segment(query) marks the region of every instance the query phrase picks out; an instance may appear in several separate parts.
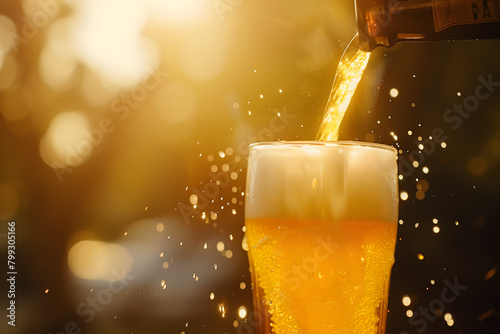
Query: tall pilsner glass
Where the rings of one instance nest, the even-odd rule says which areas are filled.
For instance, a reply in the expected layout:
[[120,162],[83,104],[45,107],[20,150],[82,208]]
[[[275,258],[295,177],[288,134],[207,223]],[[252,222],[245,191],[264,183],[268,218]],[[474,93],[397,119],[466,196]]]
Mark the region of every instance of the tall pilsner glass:
[[396,150],[392,147],[379,144],[356,142],[330,142],[308,141],[304,142],[272,142],[251,144],[246,189],[245,222],[252,276],[254,304],[254,313],[249,315],[249,323],[255,326],[255,333],[291,334],[296,333],[318,334],[325,333],[385,333],[388,293],[391,269],[393,264],[397,230],[398,204]]

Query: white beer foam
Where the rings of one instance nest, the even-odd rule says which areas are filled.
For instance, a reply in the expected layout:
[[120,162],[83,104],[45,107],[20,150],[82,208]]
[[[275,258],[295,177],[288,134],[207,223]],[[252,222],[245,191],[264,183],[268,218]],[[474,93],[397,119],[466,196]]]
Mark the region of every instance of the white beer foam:
[[279,217],[336,220],[397,221],[398,207],[396,150],[384,145],[355,142],[283,142],[279,143],[261,143],[251,147],[248,172],[245,210],[247,218]]

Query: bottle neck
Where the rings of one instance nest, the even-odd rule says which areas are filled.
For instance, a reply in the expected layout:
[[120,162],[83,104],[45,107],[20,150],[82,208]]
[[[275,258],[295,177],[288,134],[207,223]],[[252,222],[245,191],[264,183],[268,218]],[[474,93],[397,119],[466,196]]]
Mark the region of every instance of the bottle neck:
[[358,31],[361,48],[366,51],[370,51],[379,46],[390,47],[399,41],[430,40],[455,40],[478,39],[500,38],[500,0],[475,1],[470,0],[355,0]]

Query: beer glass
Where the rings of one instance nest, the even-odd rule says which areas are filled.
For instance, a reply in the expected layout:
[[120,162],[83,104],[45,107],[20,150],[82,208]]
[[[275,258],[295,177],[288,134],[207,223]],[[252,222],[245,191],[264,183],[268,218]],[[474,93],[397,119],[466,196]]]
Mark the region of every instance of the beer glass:
[[302,333],[314,334],[327,333],[385,333],[388,292],[391,269],[393,264],[397,230],[398,204],[396,150],[386,145],[358,142],[323,142],[319,141],[289,142],[258,142],[250,146],[246,191],[245,214],[246,237],[253,285],[254,310],[251,321],[257,327],[254,332],[283,334]]

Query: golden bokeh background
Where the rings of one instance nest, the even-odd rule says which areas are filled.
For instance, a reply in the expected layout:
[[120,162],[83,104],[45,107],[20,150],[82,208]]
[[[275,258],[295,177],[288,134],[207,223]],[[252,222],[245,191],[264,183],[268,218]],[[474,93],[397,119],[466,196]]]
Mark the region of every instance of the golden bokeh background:
[[[341,53],[356,32],[354,6],[351,0],[278,1],[216,0],[21,0],[0,3],[0,222],[0,254],[7,259],[7,222],[16,222],[16,328],[10,327],[4,319],[0,324],[1,333],[68,333],[81,328],[81,333],[239,333],[254,329],[248,319],[252,311],[247,255],[243,248],[243,209],[247,146],[253,141],[285,139],[312,139],[316,135]],[[445,280],[462,282],[469,288],[433,320],[426,319],[427,332],[470,332],[478,328],[486,331],[498,324],[498,220],[500,140],[500,87],[492,85],[489,96],[455,128],[442,118],[445,111],[474,93],[480,76],[500,82],[499,40],[400,44],[391,49],[375,49],[347,115],[341,138],[374,141],[395,145],[411,165],[401,182],[401,221],[389,307],[388,333],[413,332],[423,327],[411,324],[411,316],[440,296]],[[448,139],[430,152],[426,138],[441,127]],[[427,161],[414,161],[418,154]]]

